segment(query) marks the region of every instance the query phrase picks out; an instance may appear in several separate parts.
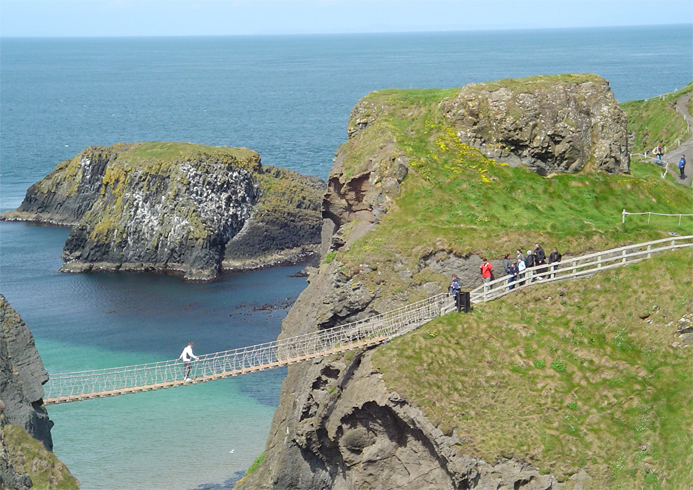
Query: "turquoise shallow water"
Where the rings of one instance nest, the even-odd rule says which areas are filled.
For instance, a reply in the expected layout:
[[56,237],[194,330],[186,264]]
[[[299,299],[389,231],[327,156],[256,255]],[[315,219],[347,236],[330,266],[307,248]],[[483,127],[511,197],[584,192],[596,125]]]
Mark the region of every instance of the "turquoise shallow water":
[[[693,25],[671,27],[423,34],[222,38],[77,39],[3,39],[0,54],[0,211],[18,206],[27,188],[52,170],[58,162],[93,144],[109,145],[121,141],[186,141],[217,145],[245,146],[259,151],[264,162],[326,177],[336,148],[346,140],[346,125],[352,106],[369,91],[386,88],[449,87],[509,77],[568,72],[595,72],[609,79],[618,101],[644,98],[679,89],[693,79]],[[257,305],[282,303],[297,296],[306,284],[304,279],[288,277],[301,267],[280,268],[245,274],[228,274],[211,284],[188,284],[173,276],[128,273],[67,275],[59,273],[61,251],[68,229],[16,223],[0,223],[0,290],[29,324],[48,372],[91,369],[175,358],[191,339],[198,355],[276,339],[285,310],[254,310]],[[82,481],[84,490],[192,489],[206,483],[220,485],[245,469],[262,452],[285,370],[279,370],[192,387],[49,407],[56,453]]]
[[[0,221],[0,263],[3,293],[31,327],[47,371],[54,373],[130,365],[176,358],[188,341],[194,340],[197,355],[275,340],[286,309],[265,309],[264,305],[285,304],[297,296],[305,285],[305,279],[288,277],[302,267],[285,267],[243,274],[224,274],[220,280],[210,284],[189,284],[173,276],[137,274],[61,274],[59,257],[68,229]],[[49,407],[49,414],[55,425],[52,431],[56,453],[82,481],[84,490],[129,489],[191,489],[203,483],[221,484],[248,467],[262,451],[284,373],[284,369],[188,387]]]

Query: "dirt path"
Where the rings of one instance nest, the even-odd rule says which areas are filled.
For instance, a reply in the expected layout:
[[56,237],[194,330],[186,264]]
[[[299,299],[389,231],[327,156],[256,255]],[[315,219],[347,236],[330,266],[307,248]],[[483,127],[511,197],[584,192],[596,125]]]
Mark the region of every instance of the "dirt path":
[[[681,143],[679,147],[665,154],[663,158],[669,172],[674,177],[676,181],[691,187],[693,172],[693,136]],[[693,94],[689,93],[676,100],[676,106],[683,115],[689,126],[693,127],[693,117],[688,111],[687,105]],[[678,165],[681,155],[685,155],[687,163],[685,169],[686,179],[682,180],[679,179],[680,171],[679,173]]]

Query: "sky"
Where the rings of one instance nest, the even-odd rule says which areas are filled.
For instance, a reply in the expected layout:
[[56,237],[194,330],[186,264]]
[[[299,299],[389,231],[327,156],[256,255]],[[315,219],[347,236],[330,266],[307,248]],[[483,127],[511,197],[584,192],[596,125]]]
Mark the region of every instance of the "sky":
[[0,37],[166,36],[237,35],[310,34],[490,30],[681,24],[693,24],[693,1],[689,0],[0,0]]

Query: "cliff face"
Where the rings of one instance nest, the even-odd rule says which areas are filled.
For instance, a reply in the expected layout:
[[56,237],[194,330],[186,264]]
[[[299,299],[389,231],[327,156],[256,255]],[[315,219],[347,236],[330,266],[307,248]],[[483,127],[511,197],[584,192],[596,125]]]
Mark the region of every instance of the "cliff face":
[[627,173],[629,169],[626,117],[614,98],[607,81],[595,75],[562,75],[474,84],[463,87],[456,96],[440,105],[443,113],[454,125],[461,140],[480,149],[494,159],[514,165],[523,164],[543,175],[558,172],[576,172],[589,167],[612,173]]
[[[526,240],[558,230],[554,220],[544,228],[544,215],[531,194],[564,195],[551,187],[557,183],[567,190],[605,181],[603,174],[577,179],[547,179],[487,158],[474,145],[489,151],[500,142],[504,151],[492,153],[515,164],[521,163],[540,174],[602,169],[610,173],[628,172],[624,121],[604,80],[593,76],[579,76],[577,83],[554,80],[537,90],[537,79],[513,82],[531,88],[497,93],[489,87],[434,91],[385,91],[369,95],[356,105],[349,120],[348,141],[338,150],[323,201],[322,262],[283,322],[280,339],[368,317],[444,290],[453,272],[463,277],[468,288],[478,283],[481,248],[515,251],[518,232],[506,239],[508,231],[520,229]],[[378,349],[289,366],[261,465],[237,484],[239,489],[480,489],[484,488],[535,489],[581,488],[590,477],[581,470],[561,484],[554,475],[510,456],[488,461],[470,455],[463,436],[447,425],[428,420],[421,409],[386,383],[372,360]],[[580,252],[596,245],[579,230],[574,252]],[[507,149],[509,113],[515,118],[514,153]],[[594,196],[583,191],[570,207]],[[566,223],[581,222],[579,209]],[[481,109],[471,115],[472,98]],[[500,97],[505,105],[496,107],[495,98]],[[570,227],[562,237],[575,233]],[[564,121],[570,115],[574,126]]]
[[43,384],[48,381],[48,377],[34,343],[33,336],[25,323],[4,297],[0,294],[0,324],[2,328],[0,340],[0,398],[5,404],[4,415],[8,423],[18,425],[26,429],[29,434],[40,441],[51,451],[53,445],[50,432],[52,424],[43,405]]
[[79,488],[79,481],[70,473],[69,469],[50,452],[38,441],[33,438],[20,426],[7,424],[2,421],[0,429],[0,484],[3,489],[14,490],[26,490],[30,488],[37,490],[48,490],[55,489],[70,490]]
[[0,324],[1,328],[0,345],[0,487],[14,490],[61,488],[66,489],[78,488],[79,484],[66,467],[51,452],[53,444],[50,431],[53,424],[49,419],[42,400],[44,393],[42,385],[48,380],[48,374],[45,370],[28,327],[4,297],[0,294]]
[[[154,270],[183,272],[188,279],[213,279],[225,262],[227,268],[251,268],[300,259],[314,252],[320,236],[319,202],[323,184],[319,179],[303,176],[291,171],[262,167],[258,153],[246,149],[210,147],[181,143],[140,143],[88,148],[73,159],[59,164],[49,176],[30,187],[24,201],[16,211],[3,214],[3,219],[45,222],[73,226],[63,252],[63,271],[74,272],[89,270]],[[286,229],[280,225],[285,221],[291,224]]]

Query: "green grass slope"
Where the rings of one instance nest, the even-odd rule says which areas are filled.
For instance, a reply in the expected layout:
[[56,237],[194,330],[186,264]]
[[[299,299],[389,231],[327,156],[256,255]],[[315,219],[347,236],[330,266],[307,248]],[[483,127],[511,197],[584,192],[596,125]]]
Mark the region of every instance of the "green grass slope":
[[4,442],[10,454],[10,458],[16,470],[28,474],[32,480],[33,488],[37,490],[77,490],[80,482],[73,476],[65,465],[51,452],[46,449],[43,444],[29,435],[23,427],[7,424],[0,429],[0,437]]
[[593,479],[589,489],[685,489],[693,487],[693,349],[672,347],[675,321],[693,308],[691,293],[693,250],[664,254],[631,266],[598,274],[590,279],[537,286],[475,308],[471,314],[452,314],[430,323],[418,331],[378,349],[374,359],[388,386],[405,395],[447,434],[454,429],[462,441],[459,451],[493,462],[504,457],[526,461],[563,479],[585,467]]
[[[585,171],[575,174],[561,174],[543,177],[522,167],[514,168],[487,158],[479,151],[460,142],[453,127],[445,120],[438,109],[440,102],[454,95],[455,90],[387,90],[370,94],[359,104],[372,107],[377,118],[343,145],[345,175],[355,175],[363,169],[364,161],[376,154],[379,148],[392,148],[389,157],[398,156],[407,160],[411,167],[395,204],[376,229],[332,256],[353,271],[359,271],[363,263],[378,264],[378,272],[360,273],[359,280],[373,289],[386,282],[390,291],[408,287],[412,284],[392,272],[393,263],[397,261],[414,270],[423,258],[439,249],[465,256],[474,253],[497,259],[521,246],[524,250],[539,240],[547,250],[556,245],[563,254],[575,254],[666,237],[669,232],[693,234],[693,220],[684,217],[680,226],[675,218],[653,218],[648,226],[646,217],[628,217],[625,224],[620,223],[623,208],[630,212],[689,213],[693,206],[693,194],[690,190],[661,179],[656,168],[648,164],[633,163],[630,176]],[[424,274],[414,278],[414,283],[448,279]]]
[[[677,142],[689,138],[691,134],[685,121],[681,114],[676,111],[674,104],[678,98],[693,91],[693,82],[678,91],[658,97],[645,100],[638,100],[625,102],[620,105],[628,117],[628,129],[635,133],[635,145],[630,151],[634,153],[650,152],[661,141],[663,145],[671,149],[677,146]],[[689,102],[689,111],[692,106]]]
[[[689,429],[693,414],[693,368],[691,349],[672,349],[674,326],[668,324],[692,309],[693,253],[680,251],[580,281],[538,286],[476,308],[470,315],[449,315],[379,349],[374,358],[387,383],[416,405],[446,433],[455,433],[463,441],[458,451],[493,461],[506,457],[518,458],[565,479],[583,467],[590,471],[592,489],[690,488],[693,483],[693,434]],[[437,252],[465,256],[476,253],[493,259],[540,241],[548,251],[553,246],[570,255],[667,237],[670,233],[693,234],[693,219],[653,218],[629,216],[623,225],[620,212],[690,213],[693,206],[692,190],[661,179],[655,166],[633,162],[630,176],[586,171],[542,177],[522,167],[513,168],[485,157],[479,151],[461,143],[452,126],[440,115],[439,104],[455,90],[388,90],[372,93],[359,103],[360,112],[352,118],[369,118],[369,123],[342,146],[345,176],[359,174],[368,159],[401,157],[411,168],[392,207],[375,229],[327,256],[326,261],[338,261],[354,287],[362,285],[381,300],[413,301],[427,295],[422,285],[434,281],[446,287],[449,279],[424,264]],[[359,229],[348,223],[344,233]]]

